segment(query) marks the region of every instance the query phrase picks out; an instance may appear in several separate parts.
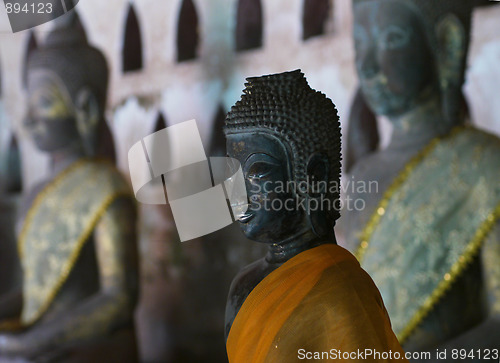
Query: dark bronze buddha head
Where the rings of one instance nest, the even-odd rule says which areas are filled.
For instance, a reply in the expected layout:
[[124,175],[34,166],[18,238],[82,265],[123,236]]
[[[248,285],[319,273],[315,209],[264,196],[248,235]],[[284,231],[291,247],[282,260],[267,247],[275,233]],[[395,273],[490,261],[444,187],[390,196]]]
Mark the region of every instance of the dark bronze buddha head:
[[341,154],[340,125],[335,106],[325,95],[310,88],[303,74],[297,70],[291,72],[252,78],[248,78],[242,99],[233,106],[226,119],[225,133],[227,138],[227,151],[229,156],[240,161],[245,178],[249,200],[249,209],[239,221],[245,235],[252,240],[268,243],[277,243],[309,231],[320,237],[332,236],[335,222],[339,216],[338,206]]
[[43,151],[52,152],[71,147],[80,147],[84,150],[86,155],[93,156],[96,152],[99,126],[104,120],[104,114],[108,83],[108,68],[106,60],[100,51],[88,45],[84,34],[77,27],[57,28],[49,34],[45,44],[30,56],[27,70],[28,96],[29,103],[26,124],[38,148]]
[[398,116],[407,112],[433,96],[441,99],[444,120],[453,123],[458,119],[462,99],[461,88],[464,81],[465,67],[470,35],[472,1],[466,0],[354,0],[354,36],[356,52],[356,64],[362,92],[369,106],[377,115]]

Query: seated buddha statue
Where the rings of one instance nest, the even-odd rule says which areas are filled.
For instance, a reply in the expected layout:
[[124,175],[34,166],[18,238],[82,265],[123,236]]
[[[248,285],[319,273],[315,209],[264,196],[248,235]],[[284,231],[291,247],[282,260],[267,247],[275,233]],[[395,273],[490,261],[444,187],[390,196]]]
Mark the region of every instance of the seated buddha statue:
[[[350,200],[362,200],[365,207],[351,210],[343,215],[346,244],[357,256],[362,266],[374,280],[384,299],[394,331],[406,350],[434,351],[439,348],[475,350],[476,358],[482,359],[478,354],[500,346],[500,227],[498,220],[500,209],[500,139],[470,125],[462,92],[470,34],[472,3],[467,0],[356,0],[354,4],[354,36],[357,68],[361,91],[357,96],[357,115],[371,116],[360,109],[365,106],[373,115],[386,116],[393,126],[392,138],[387,148],[364,154],[353,166],[349,178],[355,188],[347,188]],[[348,139],[361,139],[359,126],[370,122],[353,118]],[[357,188],[377,182],[377,189]]]
[[8,361],[125,362],[137,360],[133,318],[138,292],[138,275],[136,241],[136,211],[133,196],[126,182],[110,162],[95,158],[99,143],[98,130],[104,118],[108,80],[108,66],[101,52],[87,44],[83,33],[74,28],[57,28],[47,36],[45,44],[31,55],[27,69],[28,114],[24,126],[39,150],[49,155],[52,164],[48,179],[34,187],[27,195],[21,206],[19,226],[18,247],[23,271],[23,281],[19,291],[0,297],[0,362]]
[[396,355],[405,362],[405,355],[393,332],[382,300],[376,286],[351,253],[336,244],[334,225],[339,215],[338,206],[341,159],[340,125],[335,106],[325,95],[310,88],[303,74],[298,70],[292,72],[249,78],[241,100],[234,105],[227,116],[224,130],[227,138],[227,154],[239,161],[244,175],[249,203],[248,209],[238,219],[241,229],[248,239],[268,245],[266,256],[241,270],[232,282],[226,307],[226,346],[230,362],[294,362],[298,359],[315,359],[319,353],[323,361],[335,358],[336,351],[352,354],[358,350],[370,349],[381,352],[393,352],[394,356],[384,361],[393,361]]

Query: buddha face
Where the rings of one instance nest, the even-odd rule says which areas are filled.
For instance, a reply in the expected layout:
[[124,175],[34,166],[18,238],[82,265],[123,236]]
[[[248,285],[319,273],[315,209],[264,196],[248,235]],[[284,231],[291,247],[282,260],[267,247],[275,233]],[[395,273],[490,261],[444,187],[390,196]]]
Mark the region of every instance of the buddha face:
[[79,142],[79,133],[77,128],[75,112],[70,95],[66,87],[60,78],[53,72],[41,70],[35,70],[28,73],[28,113],[25,124],[38,148],[42,151],[52,152],[67,147],[73,143]]
[[389,0],[374,0],[357,4],[354,9],[354,38],[356,53],[356,65],[362,91],[369,105],[376,114],[389,116],[397,116],[409,111],[419,103],[429,90],[435,88],[435,64],[427,40],[426,35],[418,15],[407,5],[401,1]]
[[304,212],[295,207],[293,191],[286,187],[288,181],[291,181],[291,167],[286,146],[276,137],[270,134],[245,132],[227,135],[227,148],[228,156],[236,159],[241,163],[246,185],[249,202],[249,207],[246,213],[239,220],[240,225],[247,238],[255,241],[267,243],[275,243],[280,242],[296,234],[305,228]]

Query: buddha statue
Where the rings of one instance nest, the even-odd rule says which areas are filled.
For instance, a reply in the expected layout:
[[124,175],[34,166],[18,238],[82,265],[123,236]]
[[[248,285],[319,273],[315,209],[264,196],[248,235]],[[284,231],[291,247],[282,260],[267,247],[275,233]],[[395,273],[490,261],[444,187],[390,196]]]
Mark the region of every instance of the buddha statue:
[[[476,349],[476,360],[481,348],[498,348],[500,344],[500,226],[498,220],[500,209],[500,190],[498,183],[500,168],[500,142],[497,137],[478,130],[470,125],[462,91],[470,35],[472,2],[465,0],[355,0],[354,5],[354,37],[357,69],[361,89],[356,98],[355,116],[351,121],[348,140],[370,140],[362,126],[370,124],[370,117],[386,116],[393,126],[392,138],[386,148],[369,153],[364,145],[359,148],[348,179],[353,187],[346,187],[350,200],[362,200],[363,208],[353,208],[344,214],[342,224],[348,249],[355,252],[362,266],[371,276],[382,294],[394,331],[407,351],[433,351],[437,348]],[[368,190],[367,185],[375,182],[378,187]]]
[[[392,351],[405,361],[403,351],[392,331],[380,294],[370,278],[360,267],[354,256],[337,245],[333,228],[339,215],[338,201],[341,160],[340,124],[334,104],[325,95],[310,88],[303,74],[298,70],[279,74],[248,78],[242,98],[232,108],[226,118],[227,154],[240,162],[245,179],[249,202],[248,209],[237,219],[246,238],[268,245],[268,251],[265,257],[251,264],[238,273],[231,284],[226,309],[226,346],[230,362],[289,362],[314,357],[314,352],[352,352],[367,348],[385,352]],[[336,359],[322,355],[322,359]]]
[[44,45],[31,55],[27,69],[28,114],[24,125],[39,150],[50,155],[51,169],[48,179],[33,188],[27,195],[21,206],[19,226],[18,248],[23,270],[22,286],[19,291],[0,298],[0,361],[43,361],[86,362],[137,361],[133,316],[138,294],[138,273],[136,243],[136,211],[132,193],[127,183],[111,163],[96,158],[99,142],[98,131],[104,118],[108,80],[108,70],[106,60],[100,51],[88,45],[83,34],[76,28],[57,27],[48,36]]

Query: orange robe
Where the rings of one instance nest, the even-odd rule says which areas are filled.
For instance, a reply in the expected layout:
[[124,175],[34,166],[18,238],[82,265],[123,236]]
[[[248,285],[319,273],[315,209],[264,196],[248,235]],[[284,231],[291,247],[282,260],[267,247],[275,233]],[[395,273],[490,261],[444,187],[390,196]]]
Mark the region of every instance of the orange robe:
[[333,244],[326,244],[303,252],[291,259],[267,276],[249,295],[242,306],[234,321],[227,340],[227,350],[230,363],[291,362],[301,361],[319,357],[318,362],[339,359],[351,361],[379,362],[406,361],[405,354],[391,328],[390,321],[379,292],[369,275],[362,269],[354,256],[343,248]]

